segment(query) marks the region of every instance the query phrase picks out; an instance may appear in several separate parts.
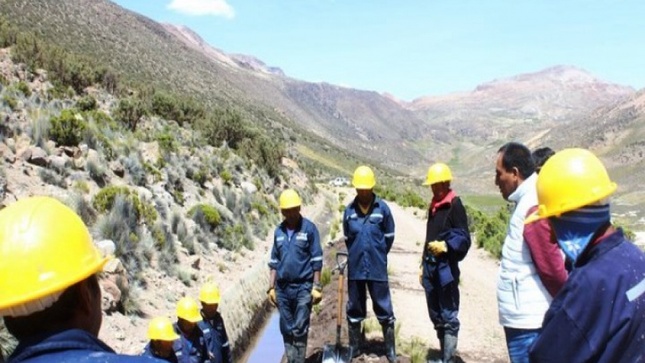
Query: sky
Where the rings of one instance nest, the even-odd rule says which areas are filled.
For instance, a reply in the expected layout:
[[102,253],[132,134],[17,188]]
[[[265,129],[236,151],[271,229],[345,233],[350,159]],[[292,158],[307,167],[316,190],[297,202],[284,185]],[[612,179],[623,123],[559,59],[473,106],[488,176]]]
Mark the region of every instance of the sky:
[[196,32],[209,44],[228,53],[240,53],[254,56],[268,65],[280,67],[289,77],[312,82],[325,82],[337,85],[392,94],[398,98],[409,101],[418,97],[471,91],[479,84],[524,73],[536,72],[555,65],[570,65],[586,70],[601,80],[641,89],[645,86],[645,1],[641,0],[205,0],[111,0],[120,5],[157,21],[187,26]]

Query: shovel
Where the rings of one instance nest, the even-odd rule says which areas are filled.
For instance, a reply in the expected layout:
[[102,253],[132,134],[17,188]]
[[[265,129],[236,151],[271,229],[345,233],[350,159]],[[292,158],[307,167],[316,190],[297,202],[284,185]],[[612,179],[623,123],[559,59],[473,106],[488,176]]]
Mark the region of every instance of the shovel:
[[342,252],[338,251],[336,255],[336,266],[333,271],[339,270],[338,285],[338,297],[337,314],[336,337],[336,344],[326,344],[323,349],[322,363],[349,363],[352,358],[352,349],[349,347],[343,347],[341,344],[342,307],[343,299],[344,271],[347,264],[347,252]]

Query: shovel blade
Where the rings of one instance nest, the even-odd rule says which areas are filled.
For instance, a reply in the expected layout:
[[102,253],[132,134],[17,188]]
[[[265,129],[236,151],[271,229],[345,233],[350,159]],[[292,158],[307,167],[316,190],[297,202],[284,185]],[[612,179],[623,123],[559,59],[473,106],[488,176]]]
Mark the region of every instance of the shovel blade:
[[352,352],[351,348],[338,345],[328,345],[330,344],[324,346],[323,351],[322,363],[350,363],[352,358]]

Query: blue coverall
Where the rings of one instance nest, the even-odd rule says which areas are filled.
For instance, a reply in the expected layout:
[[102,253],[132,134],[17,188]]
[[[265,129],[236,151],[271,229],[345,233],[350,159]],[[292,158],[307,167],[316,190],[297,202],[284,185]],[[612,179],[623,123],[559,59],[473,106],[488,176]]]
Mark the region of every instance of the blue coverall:
[[290,236],[284,222],[277,227],[274,233],[274,242],[268,267],[276,271],[276,284],[275,288],[280,316],[280,330],[286,343],[288,340],[305,341],[308,333],[312,303],[311,291],[313,286],[314,272],[322,270],[323,260],[323,254],[318,230],[314,224],[308,219],[301,217],[298,225]]
[[624,237],[623,232],[619,230],[602,239],[598,244],[589,246],[577,260],[571,273],[562,290],[557,294],[545,316],[541,333],[532,347],[529,354],[531,362],[574,362],[622,363],[645,362],[645,253]]
[[211,319],[204,318],[198,325],[202,332],[212,363],[233,363],[233,360],[225,325],[220,313],[219,312]]
[[381,199],[374,195],[372,204],[366,214],[362,212],[356,199],[345,208],[343,219],[343,230],[348,253],[348,289],[347,318],[352,323],[358,323],[366,318],[366,287],[369,291],[373,302],[374,313],[381,325],[391,324],[395,321],[388,282],[387,267],[387,256],[393,244],[395,233],[394,220],[388,205]]
[[164,363],[165,361],[154,358],[142,356],[130,356],[115,353],[112,349],[100,340],[86,331],[78,329],[72,329],[46,334],[32,340],[20,342],[16,349],[6,362],[9,363],[86,363]]

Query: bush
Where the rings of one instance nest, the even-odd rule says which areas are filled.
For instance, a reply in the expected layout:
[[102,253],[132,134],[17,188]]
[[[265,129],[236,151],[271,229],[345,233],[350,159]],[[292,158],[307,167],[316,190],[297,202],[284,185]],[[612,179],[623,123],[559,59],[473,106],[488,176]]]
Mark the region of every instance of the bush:
[[49,131],[49,135],[54,142],[58,145],[69,146],[77,146],[83,140],[83,131],[87,128],[87,124],[80,114],[75,113],[74,110],[67,109],[62,111],[60,115],[56,117],[51,117],[50,121],[51,127]]
[[203,204],[199,204],[189,209],[188,215],[204,230],[208,231],[212,231],[220,225],[221,221],[221,217],[218,211],[213,207],[209,205]]
[[98,105],[98,104],[95,98],[90,95],[86,95],[78,100],[76,104],[76,107],[81,111],[91,111],[97,109]]
[[113,113],[114,118],[124,124],[130,131],[135,131],[139,122],[141,118],[147,114],[147,110],[143,101],[139,99],[135,98],[128,98],[124,99],[121,99],[118,104],[116,109]]
[[2,99],[4,104],[6,104],[12,111],[16,109],[18,104],[18,102],[15,97],[8,95],[3,95],[3,97]]
[[135,213],[137,222],[145,221],[149,225],[153,225],[153,224],[157,218],[157,213],[153,206],[146,202],[142,202],[135,191],[131,190],[126,187],[112,186],[107,186],[99,191],[94,197],[91,203],[98,212],[103,213],[112,209],[117,196],[121,196],[126,200],[131,202],[135,209]]
[[25,97],[30,97],[32,93],[32,92],[28,85],[23,81],[21,81],[16,84],[16,89],[22,93]]
[[475,234],[476,243],[479,248],[483,248],[497,258],[501,258],[502,245],[506,234],[507,226],[510,216],[508,208],[504,207],[500,208],[498,212],[493,216],[489,216],[467,205],[466,209],[469,219],[469,228],[471,232]]

